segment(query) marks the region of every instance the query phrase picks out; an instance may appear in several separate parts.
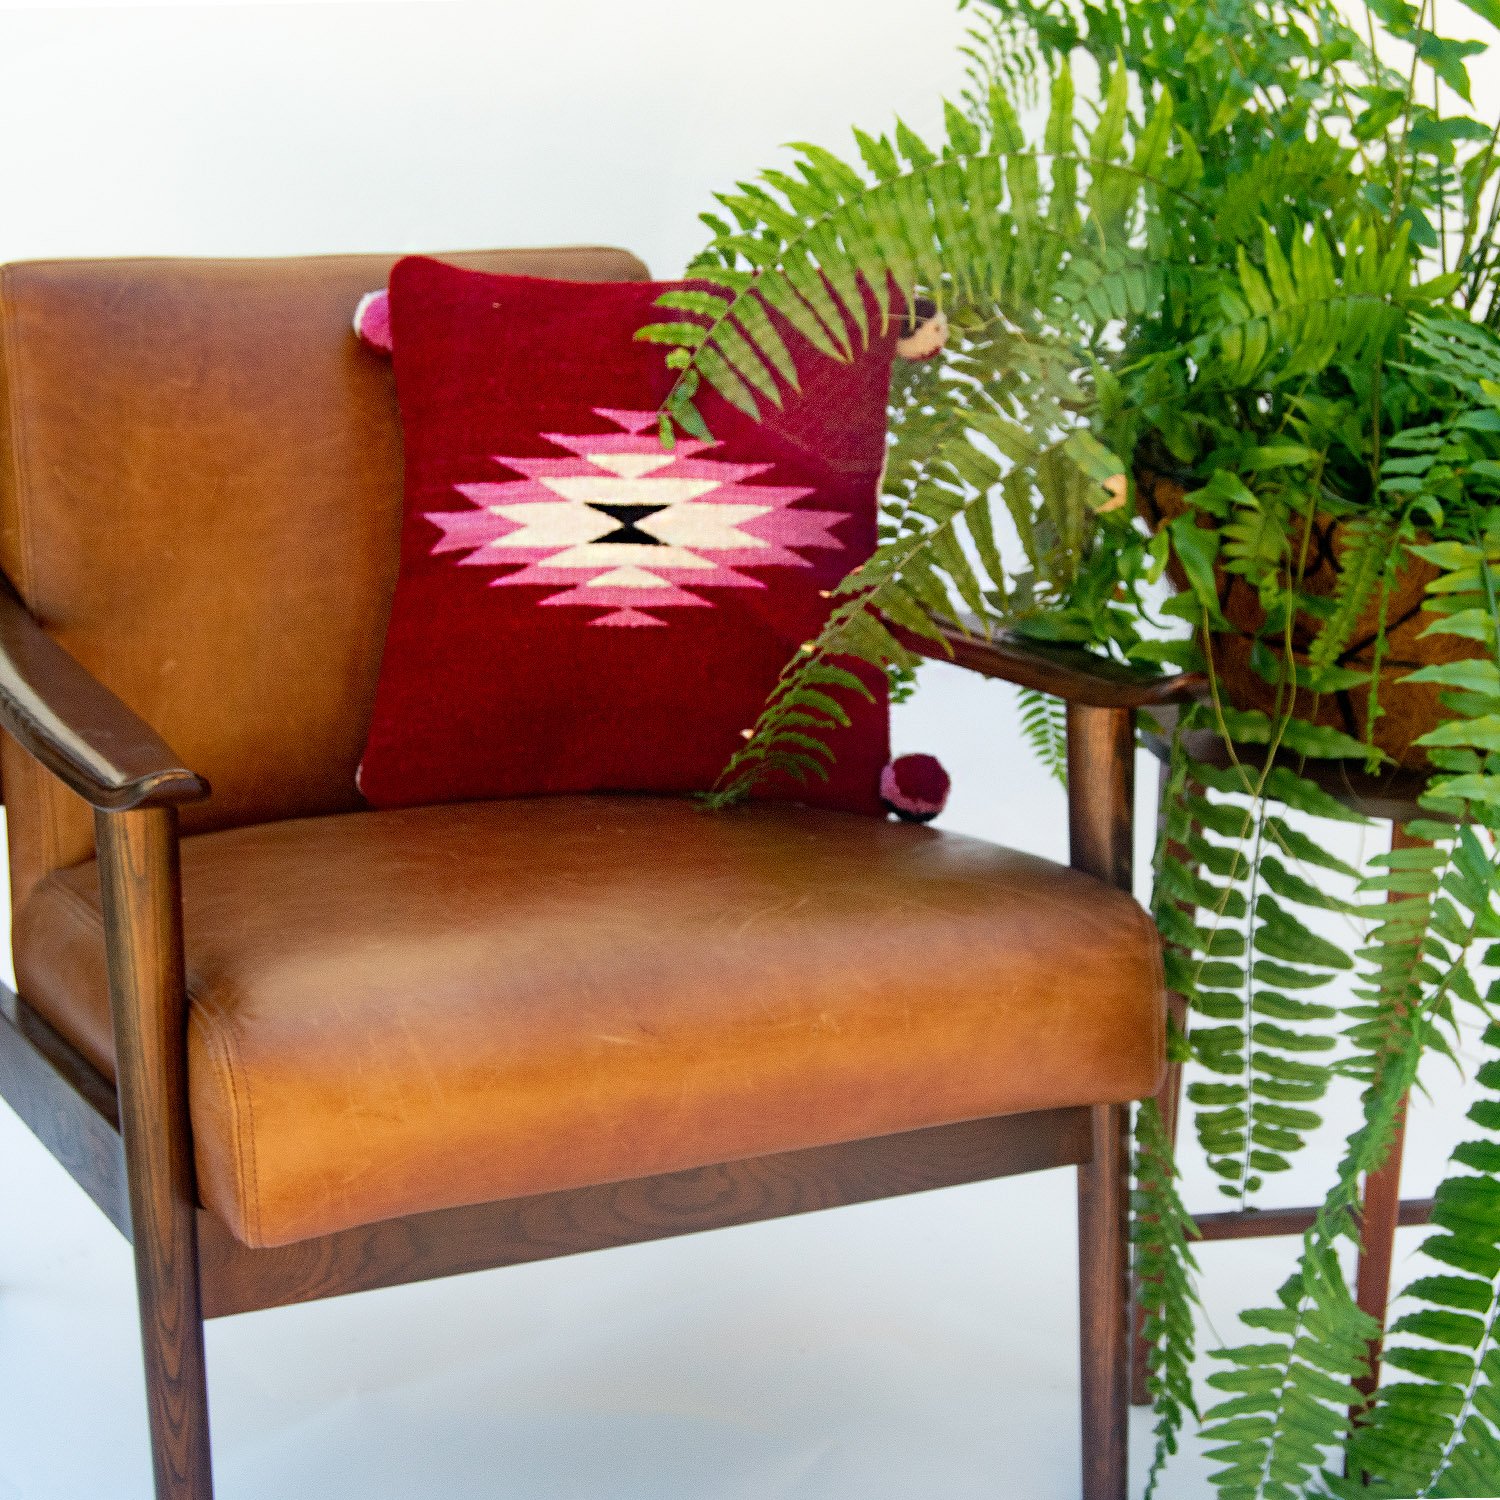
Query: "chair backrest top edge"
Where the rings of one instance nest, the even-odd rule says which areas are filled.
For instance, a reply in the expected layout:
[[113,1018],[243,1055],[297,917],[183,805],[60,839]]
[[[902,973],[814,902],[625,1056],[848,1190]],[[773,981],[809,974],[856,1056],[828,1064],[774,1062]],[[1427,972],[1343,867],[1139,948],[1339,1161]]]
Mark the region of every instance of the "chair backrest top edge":
[[[0,261],[0,273],[36,269],[149,266],[154,265],[248,266],[283,264],[291,262],[326,263],[362,261],[387,262],[410,255],[442,260],[493,258],[498,252],[492,247],[475,247],[400,251],[382,250],[339,250],[258,255],[138,254],[119,256],[56,256],[24,257]],[[599,244],[538,245],[506,247],[505,254],[540,255],[549,257],[619,255],[644,266],[637,255],[619,246]]]

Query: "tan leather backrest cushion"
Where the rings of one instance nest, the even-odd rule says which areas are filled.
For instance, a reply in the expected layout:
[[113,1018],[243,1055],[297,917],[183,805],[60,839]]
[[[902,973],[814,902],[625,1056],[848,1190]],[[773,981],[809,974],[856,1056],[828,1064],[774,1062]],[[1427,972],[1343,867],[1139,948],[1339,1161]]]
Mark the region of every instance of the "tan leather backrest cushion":
[[[143,260],[22,263],[0,269],[0,387],[5,448],[0,453],[0,566],[49,633],[158,730],[191,768],[211,780],[213,797],[183,816],[190,832],[351,809],[397,564],[401,500],[401,443],[389,360],[360,345],[349,325],[359,295],[384,283],[393,256],[344,256],[273,260]],[[3,759],[14,898],[18,901],[44,873],[93,854],[89,811],[6,740]],[[587,280],[644,278],[645,266],[622,250],[576,248],[442,255],[478,268]]]

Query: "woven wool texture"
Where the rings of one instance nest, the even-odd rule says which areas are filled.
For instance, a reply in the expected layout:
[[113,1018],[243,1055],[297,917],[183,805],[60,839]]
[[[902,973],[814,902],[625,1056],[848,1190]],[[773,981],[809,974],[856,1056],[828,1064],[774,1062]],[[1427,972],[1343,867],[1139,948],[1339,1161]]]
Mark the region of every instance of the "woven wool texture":
[[[389,291],[393,354],[405,443],[406,485],[400,569],[359,787],[374,806],[586,791],[695,792],[711,787],[798,645],[816,636],[831,606],[825,594],[874,547],[893,335],[847,365],[816,357],[787,333],[803,386],[760,425],[712,395],[700,402],[716,441],[661,446],[654,412],[670,386],[659,348],[633,340],[667,283],[571,283],[479,273],[412,256],[394,267]],[[883,682],[870,678],[874,703],[843,695],[852,723],[833,738],[837,759],[827,783],[768,783],[765,793],[853,811],[880,813],[880,775],[888,757],[888,708]]]

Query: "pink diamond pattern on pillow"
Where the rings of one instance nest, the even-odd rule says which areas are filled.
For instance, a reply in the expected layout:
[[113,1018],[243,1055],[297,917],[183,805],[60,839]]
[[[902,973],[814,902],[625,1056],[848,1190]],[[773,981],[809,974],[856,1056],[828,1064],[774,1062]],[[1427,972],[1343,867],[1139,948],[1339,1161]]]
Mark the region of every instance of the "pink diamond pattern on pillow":
[[665,623],[647,610],[712,606],[697,590],[766,587],[744,570],[776,566],[810,567],[795,548],[837,548],[832,528],[847,517],[839,511],[792,508],[811,488],[754,483],[773,464],[724,462],[705,456],[717,444],[683,439],[669,452],[659,443],[656,412],[595,408],[594,413],[622,430],[603,434],[542,434],[570,458],[496,456],[495,462],[525,477],[519,479],[460,483],[453,486],[477,509],[425,513],[443,532],[432,553],[463,552],[459,565],[520,568],[494,580],[492,586],[557,586],[562,590],[539,601],[545,605],[581,606],[609,611],[589,623],[608,626],[656,626]]

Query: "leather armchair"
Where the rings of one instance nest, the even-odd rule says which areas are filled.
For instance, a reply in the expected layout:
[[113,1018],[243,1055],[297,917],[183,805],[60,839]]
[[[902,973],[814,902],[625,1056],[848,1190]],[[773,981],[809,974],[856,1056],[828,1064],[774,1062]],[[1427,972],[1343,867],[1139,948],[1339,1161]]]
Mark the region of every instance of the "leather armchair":
[[[1057,649],[950,632],[957,662],[1067,699],[1072,870],[952,834],[797,808],[749,808],[714,817],[667,798],[567,797],[378,813],[363,807],[354,785],[395,572],[401,496],[399,430],[389,373],[347,331],[354,301],[385,278],[389,257],[336,257],[266,262],[138,261],[18,264],[0,270],[0,569],[0,704],[19,993],[0,994],[0,1092],[134,1246],[157,1493],[161,1500],[210,1500],[203,1318],[1061,1165],[1079,1167],[1084,1497],[1125,1495],[1127,1106],[1157,1089],[1164,1065],[1164,1004],[1156,933],[1129,895],[1134,710],[1196,692],[1190,680],[1144,677]],[[645,275],[624,252],[578,249],[458,255],[470,265],[584,279]]]

